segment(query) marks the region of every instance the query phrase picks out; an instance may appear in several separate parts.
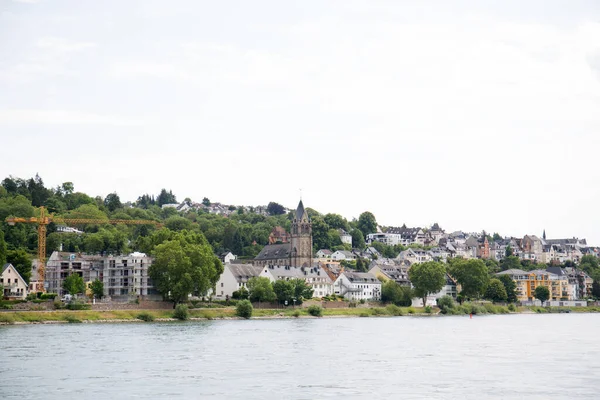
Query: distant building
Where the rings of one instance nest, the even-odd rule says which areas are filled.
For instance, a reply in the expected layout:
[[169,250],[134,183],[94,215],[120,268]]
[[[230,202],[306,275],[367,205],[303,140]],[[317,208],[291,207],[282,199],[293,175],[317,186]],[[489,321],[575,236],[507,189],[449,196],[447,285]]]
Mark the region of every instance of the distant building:
[[279,226],[275,226],[271,232],[269,236],[269,244],[288,243],[290,242],[290,235],[283,227]]
[[364,273],[344,271],[338,277],[334,283],[334,293],[340,295],[349,300],[357,301],[362,300],[381,300],[381,283],[372,273]]
[[259,266],[254,266],[251,264],[224,264],[224,270],[216,284],[215,298],[222,299],[231,298],[233,292],[238,290],[242,287],[246,287],[249,279],[259,276],[263,268]]
[[13,265],[7,262],[2,268],[2,272],[0,276],[0,286],[3,287],[3,297],[10,299],[25,299],[28,293],[28,285]]

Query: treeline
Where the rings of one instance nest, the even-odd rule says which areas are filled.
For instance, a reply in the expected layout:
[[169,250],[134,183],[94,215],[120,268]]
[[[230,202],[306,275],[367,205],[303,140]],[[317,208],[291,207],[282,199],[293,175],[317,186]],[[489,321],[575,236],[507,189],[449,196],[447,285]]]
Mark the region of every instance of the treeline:
[[[158,229],[150,225],[139,225],[112,224],[108,221],[112,219],[159,221],[172,232],[189,231],[203,234],[215,253],[230,251],[243,258],[254,258],[269,241],[269,235],[275,226],[283,226],[289,233],[294,212],[285,213],[284,207],[275,202],[270,202],[267,209],[271,215],[262,215],[237,206],[229,217],[207,213],[202,209],[194,209],[181,213],[174,208],[161,208],[165,204],[177,203],[177,199],[171,190],[163,189],[156,195],[145,193],[140,195],[135,202],[123,201],[117,193],[111,193],[103,198],[76,191],[73,182],[66,182],[53,188],[46,187],[40,175],[27,179],[17,178],[10,176],[2,180],[0,187],[0,229],[4,237],[3,257],[9,256],[10,262],[30,265],[32,256],[37,252],[37,225],[20,223],[10,227],[4,220],[9,216],[29,218],[39,215],[39,207],[44,205],[51,214],[59,217],[73,219],[95,219],[107,222],[72,226],[86,234],[59,232],[55,223],[48,225],[47,242],[47,255],[58,249],[70,252],[82,252],[94,254],[123,254],[134,251],[151,252],[152,248],[148,238]],[[376,231],[377,223],[372,213],[366,211],[357,220],[349,221],[337,214],[321,214],[310,207],[308,211],[313,223],[313,238],[314,250],[325,248],[334,250],[356,248],[365,248],[365,234]],[[339,229],[352,234],[352,245],[341,243]],[[397,255],[398,250],[378,243],[377,248],[383,253]],[[205,196],[201,202],[208,206],[210,202]],[[183,201],[192,205],[191,199],[187,198]],[[30,268],[23,266],[21,270],[25,271]]]

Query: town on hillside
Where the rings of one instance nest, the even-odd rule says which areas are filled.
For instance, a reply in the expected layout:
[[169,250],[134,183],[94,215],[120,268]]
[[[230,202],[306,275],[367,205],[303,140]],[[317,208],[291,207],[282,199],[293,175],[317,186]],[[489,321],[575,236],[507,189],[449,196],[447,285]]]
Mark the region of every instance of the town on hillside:
[[[484,299],[520,303],[524,305],[580,306],[600,297],[599,248],[588,245],[585,239],[571,238],[549,239],[544,230],[540,236],[502,237],[498,233],[446,231],[436,222],[430,227],[381,226],[371,212],[364,212],[357,220],[349,221],[336,214],[323,215],[305,206],[301,199],[296,209],[288,209],[276,203],[258,207],[234,206],[211,202],[205,197],[200,204],[187,199],[179,204],[172,192],[163,189],[159,196],[141,195],[135,203],[121,203],[116,193],[96,199],[74,191],[71,182],[54,189],[45,189],[40,177],[28,181],[6,178],[0,187],[1,241],[6,249],[0,281],[5,299],[23,299],[41,290],[62,296],[79,293],[103,301],[158,300],[173,299],[173,291],[156,281],[163,275],[164,254],[176,254],[163,246],[177,241],[185,253],[187,246],[199,246],[214,254],[214,275],[200,286],[191,284],[175,301],[182,301],[190,297],[223,300],[245,298],[254,281],[280,282],[301,281],[310,289],[303,296],[323,300],[344,299],[350,302],[384,301],[416,306],[435,306],[440,298],[448,296],[457,301]],[[28,258],[32,247],[20,237],[35,237],[36,228],[48,223],[49,234],[38,241],[38,257]],[[436,283],[431,285],[419,279],[419,269],[437,267]],[[495,280],[505,286],[500,295],[492,293]],[[56,210],[43,219],[39,216],[45,206]],[[69,284],[78,277],[83,283],[74,290]],[[391,292],[402,293],[402,301],[395,299]],[[94,215],[94,219],[82,219],[83,212]],[[539,295],[539,287],[547,289],[547,295]],[[478,288],[472,282],[481,281]]]

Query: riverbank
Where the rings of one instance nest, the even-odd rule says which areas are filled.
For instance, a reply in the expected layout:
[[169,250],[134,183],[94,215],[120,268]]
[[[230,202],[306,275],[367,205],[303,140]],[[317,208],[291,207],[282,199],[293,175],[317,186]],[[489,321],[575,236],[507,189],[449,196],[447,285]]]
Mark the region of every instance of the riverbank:
[[[91,323],[143,322],[148,321],[162,322],[177,321],[173,315],[173,310],[126,310],[104,311],[78,310],[80,311],[59,310],[55,311],[12,311],[0,313],[0,325],[21,324]],[[398,307],[389,305],[385,307],[322,309],[323,318],[348,317],[381,317],[404,316],[443,316],[438,308],[430,309],[407,307]],[[499,314],[570,313],[593,313],[600,312],[600,307],[563,308],[557,307],[516,307],[514,311],[509,311],[505,306],[495,306],[477,310],[474,315]],[[287,309],[254,309],[252,319],[307,318],[317,318],[310,315],[306,309],[296,308]],[[225,308],[195,309],[189,310],[189,316],[191,320],[240,319],[236,316],[234,307]]]

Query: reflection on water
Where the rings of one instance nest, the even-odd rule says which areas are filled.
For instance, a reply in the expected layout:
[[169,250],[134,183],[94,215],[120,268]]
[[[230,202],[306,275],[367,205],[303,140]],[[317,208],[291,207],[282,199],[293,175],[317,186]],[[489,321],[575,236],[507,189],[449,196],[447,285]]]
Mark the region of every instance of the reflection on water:
[[539,399],[599,399],[597,385],[600,380],[600,346],[596,343],[600,333],[600,315],[563,314],[559,315],[525,315],[469,317],[425,317],[224,321],[164,323],[41,325],[0,327],[0,397],[7,399],[41,398],[46,399],[150,398],[299,399],[344,398],[501,399],[516,398]]

